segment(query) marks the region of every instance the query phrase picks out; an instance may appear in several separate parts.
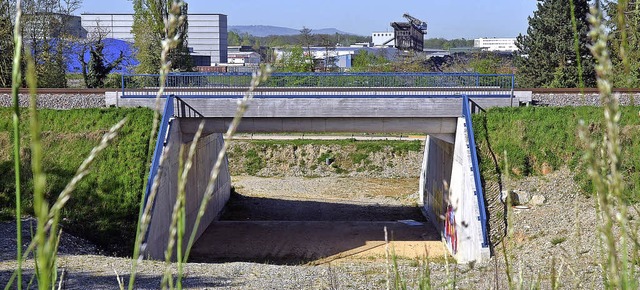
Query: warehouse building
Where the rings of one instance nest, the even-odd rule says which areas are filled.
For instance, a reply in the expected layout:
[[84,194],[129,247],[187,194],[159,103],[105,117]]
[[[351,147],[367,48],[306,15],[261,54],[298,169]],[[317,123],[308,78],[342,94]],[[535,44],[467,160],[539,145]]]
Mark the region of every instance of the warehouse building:
[[[188,13],[188,46],[196,66],[209,66],[228,62],[227,39],[227,15],[222,14],[200,13]],[[134,39],[131,29],[133,25],[133,14],[121,13],[83,13],[81,16],[81,23],[87,34],[90,35],[98,31],[106,33],[106,37],[122,40],[133,43]]]

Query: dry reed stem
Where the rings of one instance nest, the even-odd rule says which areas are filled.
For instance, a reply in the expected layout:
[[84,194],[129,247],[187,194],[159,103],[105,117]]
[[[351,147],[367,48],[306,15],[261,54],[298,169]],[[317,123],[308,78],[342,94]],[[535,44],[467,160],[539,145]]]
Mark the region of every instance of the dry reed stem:
[[[155,99],[155,106],[152,129],[149,142],[149,148],[153,148],[154,138],[157,132],[160,106],[160,100],[164,92],[166,78],[171,68],[171,64],[168,60],[168,55],[171,49],[175,48],[179,42],[180,34],[176,33],[177,29],[185,20],[185,16],[180,16],[181,8],[185,3],[182,1],[172,0],[167,19],[165,19],[165,38],[161,43],[162,47],[161,56],[160,81],[158,90]],[[146,234],[150,220],[150,212],[157,190],[159,174],[157,174],[153,181],[151,193],[146,205],[143,209],[143,200],[141,203],[139,223],[134,246],[134,250],[128,289],[132,290],[135,280],[137,264],[142,260],[142,254],[144,251],[143,238]],[[163,164],[164,158],[160,158],[159,167]]]
[[[18,97],[21,80],[20,64],[22,48],[21,19],[22,13],[21,4],[21,0],[16,0],[16,15],[14,27],[14,55],[12,71],[12,91],[13,111],[12,118],[14,137],[14,168],[15,176],[16,218],[16,244],[17,270],[18,290],[22,289],[22,255],[21,216],[21,201],[20,176],[20,146],[19,115],[20,111]],[[12,284],[13,276],[7,285],[6,289]]]
[[[602,148],[596,155],[596,142],[590,140],[583,121],[581,123],[580,138],[589,145],[585,157],[589,165],[587,171],[593,183],[597,197],[597,206],[599,217],[599,228],[603,260],[602,266],[606,288],[615,289],[636,288],[637,284],[635,277],[635,267],[629,260],[630,242],[632,249],[637,249],[633,244],[634,235],[627,216],[627,207],[622,199],[623,183],[622,175],[619,170],[621,149],[620,147],[619,132],[620,113],[618,95],[612,95],[612,77],[613,67],[607,47],[608,35],[603,23],[603,17],[601,9],[597,6],[591,8],[591,13],[588,17],[591,27],[590,35],[594,43],[591,47],[591,51],[596,61],[597,84],[599,89],[604,110],[604,121],[605,133],[601,142]],[[614,228],[619,229],[619,234],[614,233]],[[625,4],[625,0],[618,7]]]

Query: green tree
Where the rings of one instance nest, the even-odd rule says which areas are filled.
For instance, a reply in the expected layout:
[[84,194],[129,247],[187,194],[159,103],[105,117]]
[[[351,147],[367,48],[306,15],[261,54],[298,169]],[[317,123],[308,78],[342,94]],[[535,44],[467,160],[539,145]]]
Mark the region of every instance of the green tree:
[[[132,28],[132,32],[134,36],[134,45],[137,50],[137,59],[140,63],[136,68],[136,72],[141,73],[157,73],[160,68],[160,54],[162,50],[161,42],[169,32],[165,30],[164,20],[168,17],[168,10],[174,0],[133,0],[134,12],[134,23]],[[187,42],[187,38],[188,22],[185,20],[176,28],[179,36],[179,42],[176,48],[172,49],[169,56],[173,69],[179,71],[188,71],[192,69],[192,62],[188,51]],[[185,3],[181,10],[182,15],[187,16],[187,7]]]
[[24,20],[23,33],[24,48],[30,51],[35,62],[38,83],[38,87],[66,87],[66,64],[65,53],[70,47],[71,41],[74,37],[70,31],[71,26],[69,20],[65,15],[70,14],[79,7],[79,0],[67,0],[63,1],[55,0],[34,0],[24,2],[23,9]]
[[640,46],[640,2],[635,0],[627,0],[618,7],[618,1],[611,1],[606,4],[605,9],[609,17],[608,25],[610,29],[610,47],[612,54],[612,61],[614,65],[614,71],[613,75],[614,85],[618,87],[629,87],[636,88],[640,87],[640,50],[636,49]]
[[313,36],[312,31],[311,29],[304,26],[303,27],[300,31],[300,40],[299,44],[304,47],[306,47],[306,51],[309,56],[311,53],[310,48],[312,44],[313,40]]
[[12,77],[11,73],[12,69],[14,44],[13,43],[13,32],[11,20],[11,12],[12,6],[9,0],[0,0],[0,87],[10,87],[12,82]]
[[238,46],[242,43],[241,42],[240,36],[236,32],[232,31],[228,31],[227,41],[229,46]]
[[302,47],[298,45],[293,47],[289,50],[285,51],[280,62],[280,71],[289,72],[313,72],[313,59],[309,55],[305,55],[305,53]]
[[[586,19],[589,8],[588,0],[574,0],[577,32],[574,39],[570,1],[563,0],[538,0],[537,9],[529,19],[529,27],[526,35],[518,35],[516,44],[519,50],[513,62],[517,68],[517,78],[519,87],[576,87],[580,85],[579,74],[581,70],[585,87],[591,87],[595,85],[595,72],[593,68],[594,61],[588,49],[588,23]],[[578,54],[582,69],[578,69],[578,63],[576,55]],[[574,46],[576,39],[578,43],[578,53]]]
[[392,69],[390,61],[386,59],[383,55],[379,54],[372,53],[365,50],[359,50],[353,57],[351,70],[358,72],[382,72],[391,71]]
[[79,56],[82,69],[82,74],[87,88],[103,88],[108,75],[115,68],[124,60],[124,53],[121,51],[118,58],[110,63],[106,61],[103,51],[104,47],[103,37],[99,35],[95,42],[91,43],[89,46],[90,58],[88,64],[85,60],[84,55],[85,50],[84,48]]

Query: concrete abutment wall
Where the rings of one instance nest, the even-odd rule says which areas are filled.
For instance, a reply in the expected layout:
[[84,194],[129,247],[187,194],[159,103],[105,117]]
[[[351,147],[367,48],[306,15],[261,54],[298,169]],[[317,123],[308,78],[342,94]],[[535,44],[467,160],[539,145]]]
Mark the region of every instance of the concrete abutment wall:
[[[164,253],[168,243],[172,212],[178,193],[179,156],[180,146],[185,146],[184,157],[185,161],[191,141],[183,138],[179,119],[173,119],[169,129],[165,161],[160,168],[159,175],[159,185],[152,213],[152,217],[146,242],[147,246],[145,256],[152,259],[164,259]],[[186,183],[186,224],[185,235],[183,239],[183,246],[186,247],[187,243],[195,222],[202,198],[205,192],[211,170],[224,143],[221,133],[213,133],[200,138],[197,145],[192,167]],[[220,173],[214,185],[213,197],[209,203],[196,234],[196,239],[201,235],[211,222],[217,219],[230,196],[231,182],[228,167],[228,161],[224,159]]]
[[480,209],[472,163],[471,153],[465,118],[458,118],[454,144],[428,136],[425,145],[425,150],[420,182],[420,201],[424,211],[428,218],[440,232],[447,247],[458,263],[464,264],[473,262],[486,263],[490,258],[490,252],[489,245],[483,243],[484,231],[481,219]]

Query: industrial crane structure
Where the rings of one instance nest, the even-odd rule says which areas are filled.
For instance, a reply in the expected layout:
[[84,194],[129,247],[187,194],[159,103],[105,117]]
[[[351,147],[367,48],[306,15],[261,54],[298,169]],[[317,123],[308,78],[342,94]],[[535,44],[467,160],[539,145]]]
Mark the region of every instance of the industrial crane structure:
[[427,23],[420,20],[406,13],[402,16],[408,20],[408,22],[392,22],[391,25],[394,29],[395,48],[402,50],[406,50],[423,51],[424,43],[424,36],[427,32]]

